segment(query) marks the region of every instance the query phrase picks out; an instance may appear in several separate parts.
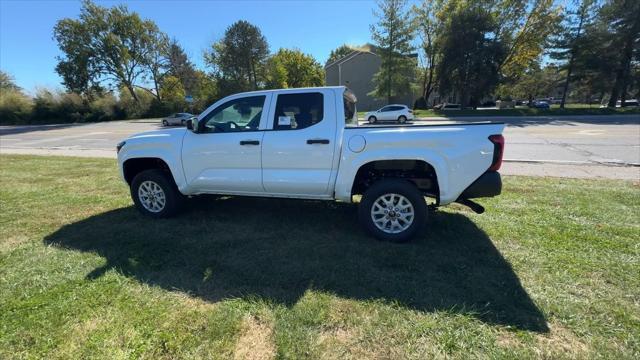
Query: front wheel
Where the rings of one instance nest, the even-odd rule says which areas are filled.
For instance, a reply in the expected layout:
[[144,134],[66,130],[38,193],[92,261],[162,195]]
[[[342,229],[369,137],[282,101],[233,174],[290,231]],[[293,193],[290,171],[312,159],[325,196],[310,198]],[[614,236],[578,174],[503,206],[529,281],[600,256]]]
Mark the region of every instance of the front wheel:
[[131,196],[137,209],[143,214],[155,218],[165,218],[176,214],[181,207],[184,197],[178,190],[172,180],[168,177],[169,175],[162,171],[157,169],[153,169],[144,171],[135,176],[130,187]]
[[162,120],[162,124],[165,128],[166,127],[169,125],[167,120]]
[[381,240],[393,242],[404,242],[409,240],[421,230],[426,222],[427,214],[427,205],[421,193],[414,184],[406,180],[394,179],[384,179],[373,184],[364,194],[359,206],[359,218],[362,225],[370,234]]
[[377,122],[377,118],[375,116],[371,116],[368,118],[368,122],[371,124],[373,124]]

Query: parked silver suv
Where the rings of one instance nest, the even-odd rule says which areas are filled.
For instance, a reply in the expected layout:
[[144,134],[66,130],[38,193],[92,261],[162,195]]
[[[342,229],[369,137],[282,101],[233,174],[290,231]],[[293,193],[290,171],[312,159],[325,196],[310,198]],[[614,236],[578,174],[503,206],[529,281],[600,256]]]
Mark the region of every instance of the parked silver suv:
[[188,113],[176,113],[162,119],[162,124],[163,126],[167,126],[178,125],[185,126],[187,120],[191,119],[195,117],[195,115]]

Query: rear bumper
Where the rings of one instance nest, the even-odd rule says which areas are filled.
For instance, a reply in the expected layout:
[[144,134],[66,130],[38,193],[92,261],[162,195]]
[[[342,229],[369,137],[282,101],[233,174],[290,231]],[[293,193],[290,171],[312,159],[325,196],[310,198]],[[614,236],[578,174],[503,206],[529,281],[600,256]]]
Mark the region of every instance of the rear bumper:
[[459,197],[459,199],[466,199],[488,197],[498,196],[501,193],[502,183],[500,174],[496,171],[487,171],[482,175],[467,188],[463,192]]

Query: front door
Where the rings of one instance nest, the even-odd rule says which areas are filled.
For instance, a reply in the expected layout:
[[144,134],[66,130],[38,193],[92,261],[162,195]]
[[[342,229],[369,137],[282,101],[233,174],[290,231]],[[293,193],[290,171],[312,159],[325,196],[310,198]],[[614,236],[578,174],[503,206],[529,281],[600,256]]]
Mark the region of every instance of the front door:
[[182,154],[184,171],[188,183],[193,192],[215,192],[260,193],[264,192],[262,185],[261,162],[261,150],[264,132],[259,129],[262,117],[267,117],[262,111],[265,107],[266,95],[259,95],[232,99],[215,108],[198,121],[198,134],[188,131],[183,141],[183,149]]
[[329,184],[331,177],[336,149],[336,112],[333,92],[327,91],[299,92],[280,94],[271,101],[276,104],[271,111],[268,120],[268,130],[264,134],[262,150],[263,185],[266,192],[276,194],[321,196],[329,194]]

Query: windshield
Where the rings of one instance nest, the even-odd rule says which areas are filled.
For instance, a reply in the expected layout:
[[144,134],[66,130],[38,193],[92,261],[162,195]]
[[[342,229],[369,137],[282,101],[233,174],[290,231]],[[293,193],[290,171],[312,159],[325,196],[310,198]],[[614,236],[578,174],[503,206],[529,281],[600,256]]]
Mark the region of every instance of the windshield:
[[347,125],[358,125],[357,118],[357,111],[356,106],[357,98],[349,89],[345,89],[343,96],[345,123]]

